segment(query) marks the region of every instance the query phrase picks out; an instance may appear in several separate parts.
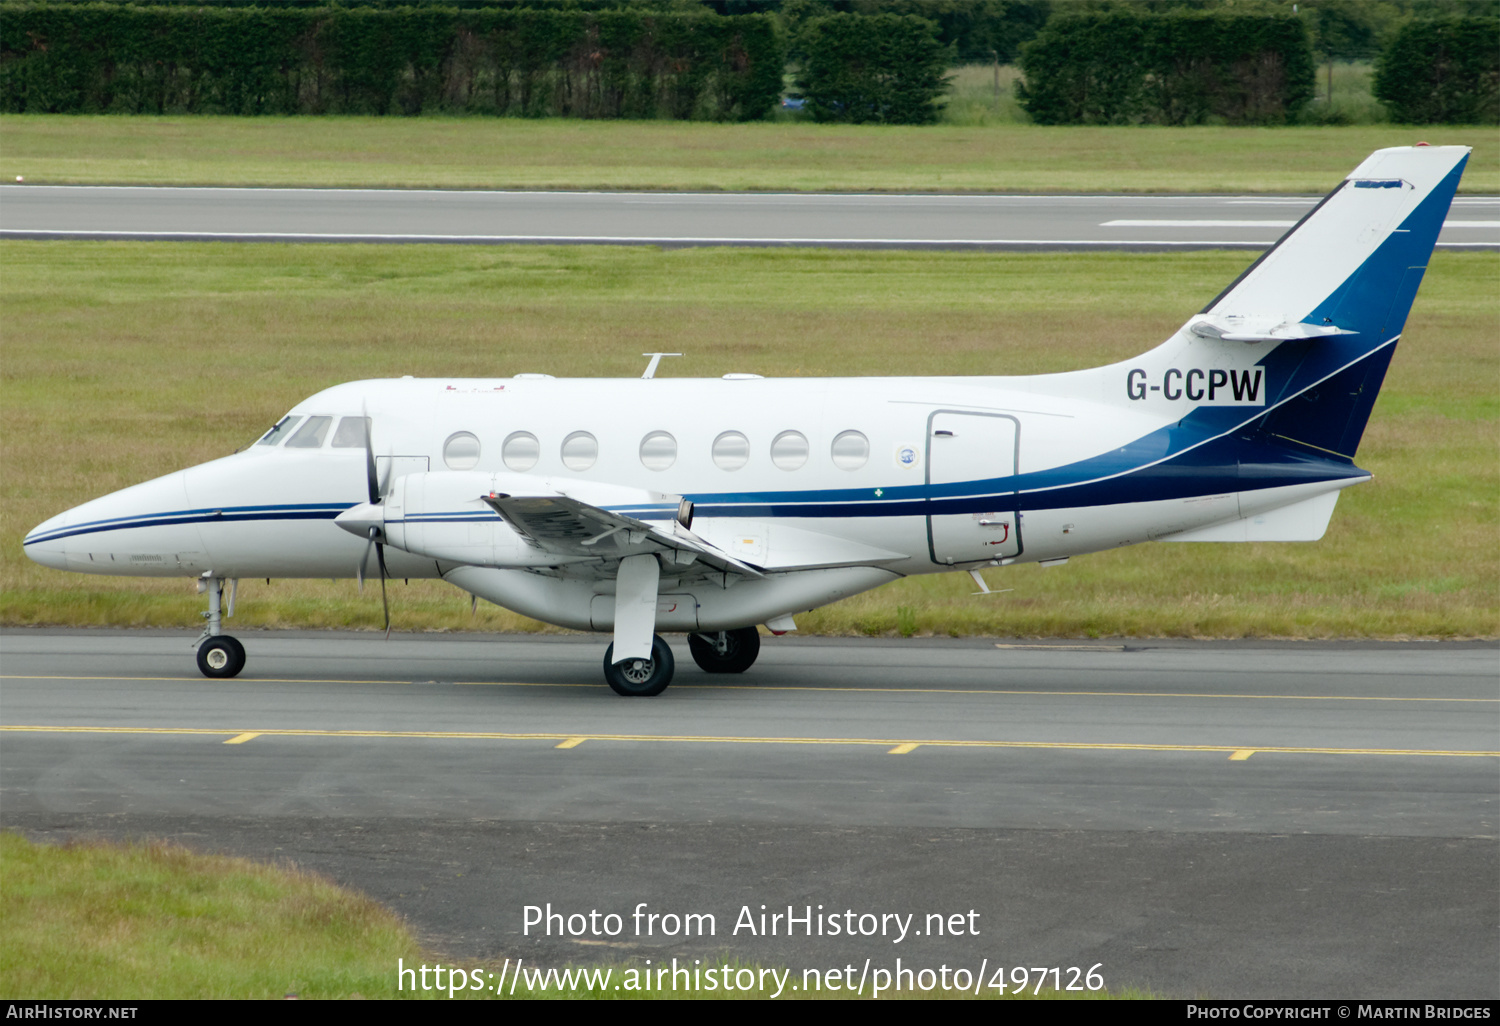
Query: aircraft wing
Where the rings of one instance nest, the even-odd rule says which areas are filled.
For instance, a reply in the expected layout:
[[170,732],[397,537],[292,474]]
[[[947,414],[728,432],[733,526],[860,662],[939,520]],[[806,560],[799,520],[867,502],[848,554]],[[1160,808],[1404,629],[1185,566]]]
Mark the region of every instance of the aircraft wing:
[[563,495],[511,495],[491,492],[479,499],[501,516],[521,537],[536,548],[565,557],[623,558],[641,553],[670,552],[672,562],[682,565],[698,560],[721,571],[757,578],[764,576],[760,570],[726,553],[673,520],[664,525],[639,520]]

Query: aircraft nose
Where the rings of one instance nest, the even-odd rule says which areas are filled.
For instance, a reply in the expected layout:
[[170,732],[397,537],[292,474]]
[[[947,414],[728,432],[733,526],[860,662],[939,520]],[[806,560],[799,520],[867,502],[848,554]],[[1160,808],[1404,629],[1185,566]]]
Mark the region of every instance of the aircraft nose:
[[50,568],[67,570],[66,533],[71,511],[48,519],[28,533],[23,543],[24,551],[29,558],[42,565]]

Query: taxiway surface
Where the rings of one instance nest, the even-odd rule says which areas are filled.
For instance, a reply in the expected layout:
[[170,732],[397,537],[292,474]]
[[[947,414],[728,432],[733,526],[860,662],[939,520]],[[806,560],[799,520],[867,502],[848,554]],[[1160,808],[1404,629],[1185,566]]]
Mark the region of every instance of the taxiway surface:
[[[1500,661],[1495,644],[1005,643],[978,640],[768,639],[759,663],[742,678],[699,673],[679,643],[677,682],[659,699],[619,699],[600,682],[601,643],[591,638],[252,633],[243,636],[251,661],[240,679],[211,683],[193,673],[189,633],[15,630],[0,635],[0,821],[38,837],[167,836],[206,850],[293,860],[367,892],[407,915],[434,946],[459,961],[736,958],[793,967],[966,965],[1095,966],[1112,988],[1135,985],[1178,997],[1500,997],[1500,847],[1496,843],[1500,773]],[[743,910],[917,914],[977,913],[977,935],[769,936],[733,929]],[[558,910],[713,914],[714,935],[545,936],[523,930],[523,907],[550,903]]]

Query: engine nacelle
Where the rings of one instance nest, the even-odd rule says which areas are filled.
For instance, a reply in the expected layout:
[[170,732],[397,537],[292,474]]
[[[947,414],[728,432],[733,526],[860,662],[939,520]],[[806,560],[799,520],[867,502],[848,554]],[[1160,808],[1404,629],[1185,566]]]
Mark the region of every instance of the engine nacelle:
[[564,555],[533,546],[480,498],[486,495],[559,495],[598,506],[675,505],[681,497],[643,490],[574,480],[558,481],[518,474],[469,471],[412,473],[396,479],[382,503],[358,505],[337,517],[338,524],[353,533],[367,537],[369,527],[378,527],[384,544],[435,560],[476,566],[523,568],[551,566],[597,559],[591,555]]

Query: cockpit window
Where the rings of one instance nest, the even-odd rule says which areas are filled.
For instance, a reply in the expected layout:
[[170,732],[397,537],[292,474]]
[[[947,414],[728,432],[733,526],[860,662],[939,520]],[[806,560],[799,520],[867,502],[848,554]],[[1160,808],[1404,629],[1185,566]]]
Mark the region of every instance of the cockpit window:
[[369,418],[361,417],[345,417],[341,420],[331,443],[333,448],[363,448],[366,443],[367,423]]
[[308,419],[286,444],[286,448],[318,448],[322,446],[332,421],[332,417],[324,416],[313,416]]
[[285,439],[292,429],[301,421],[302,417],[289,415],[284,417],[258,441],[256,445],[276,445]]

